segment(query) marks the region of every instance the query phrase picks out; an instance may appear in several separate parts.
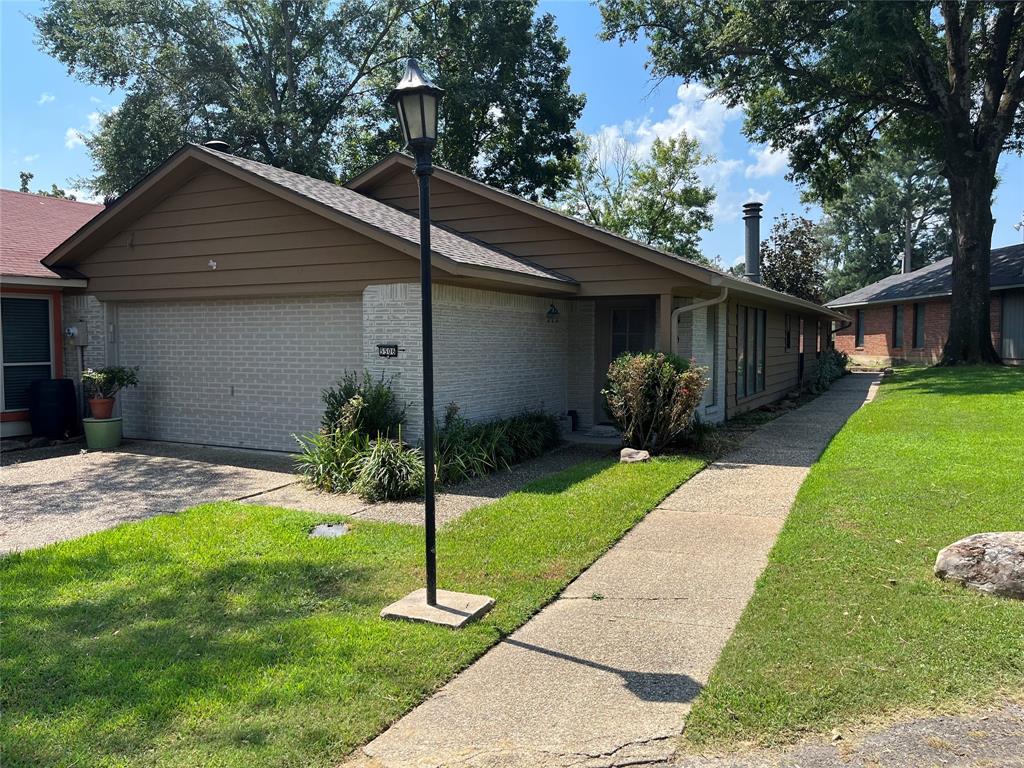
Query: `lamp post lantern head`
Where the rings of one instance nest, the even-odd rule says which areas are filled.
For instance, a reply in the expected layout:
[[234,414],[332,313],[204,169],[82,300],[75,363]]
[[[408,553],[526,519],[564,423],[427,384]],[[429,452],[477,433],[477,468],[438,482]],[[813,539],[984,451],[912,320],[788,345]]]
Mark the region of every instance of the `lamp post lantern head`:
[[417,59],[410,58],[407,63],[406,71],[400,81],[388,96],[388,102],[396,105],[401,126],[407,146],[412,149],[430,149],[436,144],[438,119],[438,103],[444,92],[441,88],[433,84],[420,68]]

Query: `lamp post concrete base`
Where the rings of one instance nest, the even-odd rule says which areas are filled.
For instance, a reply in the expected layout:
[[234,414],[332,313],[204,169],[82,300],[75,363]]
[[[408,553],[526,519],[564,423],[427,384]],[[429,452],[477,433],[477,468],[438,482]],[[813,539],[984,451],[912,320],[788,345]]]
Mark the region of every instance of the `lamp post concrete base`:
[[495,603],[494,599],[487,596],[442,590],[437,590],[437,605],[431,606],[426,603],[426,589],[418,589],[401,599],[385,607],[380,614],[383,619],[398,619],[437,624],[457,629],[481,617],[489,611]]

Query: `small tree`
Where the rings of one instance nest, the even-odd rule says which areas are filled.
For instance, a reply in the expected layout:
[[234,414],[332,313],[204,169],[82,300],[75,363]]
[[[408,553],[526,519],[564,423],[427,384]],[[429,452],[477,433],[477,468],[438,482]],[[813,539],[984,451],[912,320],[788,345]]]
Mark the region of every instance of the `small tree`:
[[776,221],[768,239],[762,242],[762,282],[766,286],[818,304],[822,301],[824,290],[824,275],[822,267],[825,256],[825,249],[816,225],[806,218],[783,213]]

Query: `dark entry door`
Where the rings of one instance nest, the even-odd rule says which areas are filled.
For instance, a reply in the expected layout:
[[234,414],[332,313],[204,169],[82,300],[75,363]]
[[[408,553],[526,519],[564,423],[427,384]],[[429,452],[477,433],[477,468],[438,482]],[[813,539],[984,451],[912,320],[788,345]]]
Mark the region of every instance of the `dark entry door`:
[[599,393],[607,386],[607,373],[610,363],[622,353],[648,351],[654,349],[655,333],[655,301],[653,297],[611,299],[599,300],[596,306],[595,361],[595,423],[609,423],[604,409],[603,396]]

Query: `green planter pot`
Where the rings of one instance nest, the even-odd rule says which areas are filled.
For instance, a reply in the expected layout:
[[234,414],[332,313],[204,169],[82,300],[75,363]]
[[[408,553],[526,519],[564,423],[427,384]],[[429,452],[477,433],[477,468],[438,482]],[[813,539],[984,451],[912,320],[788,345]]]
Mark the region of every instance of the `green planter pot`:
[[122,440],[122,419],[119,417],[107,419],[88,418],[82,418],[87,445],[90,450],[109,450],[118,446]]

